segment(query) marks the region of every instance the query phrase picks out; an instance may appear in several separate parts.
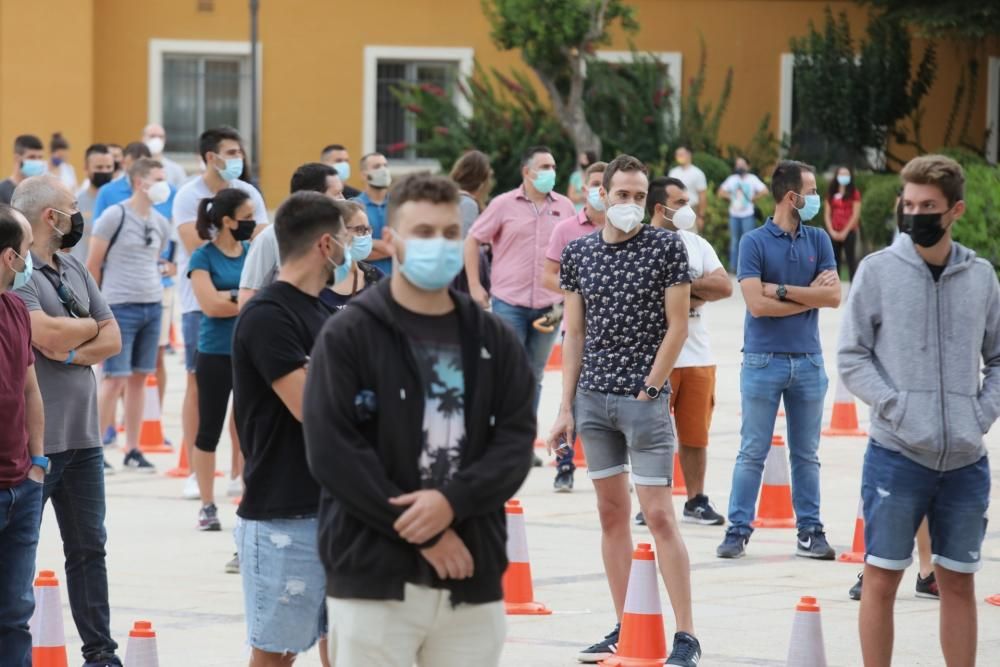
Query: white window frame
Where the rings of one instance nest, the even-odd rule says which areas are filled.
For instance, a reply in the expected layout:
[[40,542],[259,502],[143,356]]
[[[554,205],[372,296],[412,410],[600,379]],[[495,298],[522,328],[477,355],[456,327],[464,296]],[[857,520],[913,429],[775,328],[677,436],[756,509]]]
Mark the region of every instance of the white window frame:
[[[454,63],[457,67],[459,80],[463,82],[473,76],[474,62],[474,49],[469,47],[425,47],[403,46],[365,46],[364,51],[363,80],[362,154],[374,153],[376,143],[377,77],[379,60],[429,62],[443,62]],[[468,117],[472,114],[471,105],[456,89],[453,100],[461,115]],[[414,161],[391,158],[394,165],[421,164],[426,167],[426,160]]]
[[[640,51],[639,54],[651,55],[667,66],[667,74],[670,81],[672,93],[671,98],[672,113],[675,122],[679,122],[681,106],[682,85],[683,79],[682,73],[683,55],[678,51],[656,51],[652,52]],[[597,60],[609,63],[623,63],[627,64],[633,62],[633,51],[620,51],[598,50],[595,54]]]
[[985,127],[990,133],[987,145],[987,159],[995,165],[1000,159],[1000,57],[990,57],[988,63],[987,104]]
[[781,53],[780,58],[780,71],[778,137],[779,141],[784,145],[784,140],[786,136],[790,137],[792,133],[792,118],[794,94],[794,68],[795,56],[791,53]]
[[[163,68],[164,55],[238,56],[249,58],[252,54],[250,41],[224,41],[149,39],[148,75],[148,96],[147,123],[162,124]],[[257,119],[262,118],[262,80],[263,44],[257,43]],[[241,92],[240,107],[242,117],[250,118],[251,103],[249,86]],[[249,141],[253,128],[245,128],[244,141]]]

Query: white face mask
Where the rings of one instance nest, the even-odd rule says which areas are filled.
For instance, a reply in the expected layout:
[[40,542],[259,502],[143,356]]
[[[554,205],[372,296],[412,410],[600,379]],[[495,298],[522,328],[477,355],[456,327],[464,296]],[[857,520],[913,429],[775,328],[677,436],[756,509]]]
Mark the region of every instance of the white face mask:
[[675,212],[671,221],[678,230],[691,230],[695,225],[697,217],[695,212],[689,204],[687,204],[678,209],[665,208]]
[[163,139],[158,137],[155,137],[150,139],[145,142],[146,145],[149,149],[152,155],[156,156],[161,154],[164,149],[165,143]]
[[153,205],[157,205],[165,203],[170,198],[170,185],[165,181],[157,181],[146,190],[146,193]]
[[391,176],[387,167],[380,167],[369,172],[369,182],[373,187],[380,188],[388,188],[391,183]]
[[618,204],[610,206],[607,210],[607,219],[610,224],[627,235],[641,224],[644,217],[644,211],[642,207],[637,204],[631,203],[627,204]]

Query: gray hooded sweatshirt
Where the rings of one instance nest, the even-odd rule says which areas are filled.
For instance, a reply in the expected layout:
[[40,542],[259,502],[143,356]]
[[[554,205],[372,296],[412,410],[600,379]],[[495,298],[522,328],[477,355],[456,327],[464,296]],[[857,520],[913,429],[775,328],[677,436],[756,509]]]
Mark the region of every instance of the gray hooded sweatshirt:
[[960,244],[954,242],[947,266],[937,283],[908,235],[902,234],[890,247],[866,257],[860,265],[848,299],[838,347],[838,363],[841,380],[851,392],[871,407],[871,437],[880,445],[932,470],[948,471],[975,463],[987,453],[982,438],[1000,414],[1000,284],[991,265]]

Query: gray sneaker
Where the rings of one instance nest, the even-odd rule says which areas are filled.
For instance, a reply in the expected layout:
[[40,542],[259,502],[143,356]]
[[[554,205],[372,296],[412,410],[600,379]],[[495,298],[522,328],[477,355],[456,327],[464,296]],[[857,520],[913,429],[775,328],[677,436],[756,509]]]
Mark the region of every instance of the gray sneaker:
[[683,511],[682,521],[702,525],[723,525],[726,519],[716,511],[709,501],[708,497],[703,494],[699,494],[685,503]]
[[717,548],[717,557],[725,559],[734,559],[744,557],[746,545],[749,538],[731,530],[726,533],[723,543]]
[[210,504],[202,507],[199,513],[198,529],[201,531],[221,531],[221,523],[218,517],[217,508],[215,504]]
[[225,564],[225,572],[229,574],[240,574],[240,563],[238,554],[234,554],[233,558]]
[[796,556],[810,558],[820,560],[834,560],[835,556],[835,551],[827,540],[824,531],[819,528],[813,528],[798,532]]

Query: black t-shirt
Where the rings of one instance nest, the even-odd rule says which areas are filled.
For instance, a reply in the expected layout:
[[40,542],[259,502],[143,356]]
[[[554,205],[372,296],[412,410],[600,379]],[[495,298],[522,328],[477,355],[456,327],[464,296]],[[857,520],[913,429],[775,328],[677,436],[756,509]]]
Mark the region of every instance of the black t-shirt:
[[317,513],[320,491],[308,469],[305,455],[302,425],[291,413],[272,388],[273,382],[307,365],[314,341],[331,312],[317,298],[307,295],[288,283],[279,281],[264,288],[247,305],[240,315],[235,328],[232,355],[234,378],[234,408],[239,426],[240,446],[245,459],[244,473],[245,491],[237,513],[242,519],[263,520],[313,515]]
[[330,311],[335,312],[344,308],[349,302],[353,298],[359,295],[362,291],[375,284],[386,275],[380,268],[366,262],[357,262],[361,266],[364,277],[363,281],[359,280],[357,292],[353,295],[342,295],[335,292],[331,289],[323,289],[319,298],[322,302]]
[[12,179],[8,178],[0,182],[0,203],[10,204],[12,196],[17,184]]
[[344,186],[343,193],[342,193],[345,199],[350,200],[355,198],[362,194],[362,191],[345,184]]
[[936,265],[929,263],[925,262],[925,263],[930,271],[935,282],[939,281],[942,274],[947,267],[946,265]]

